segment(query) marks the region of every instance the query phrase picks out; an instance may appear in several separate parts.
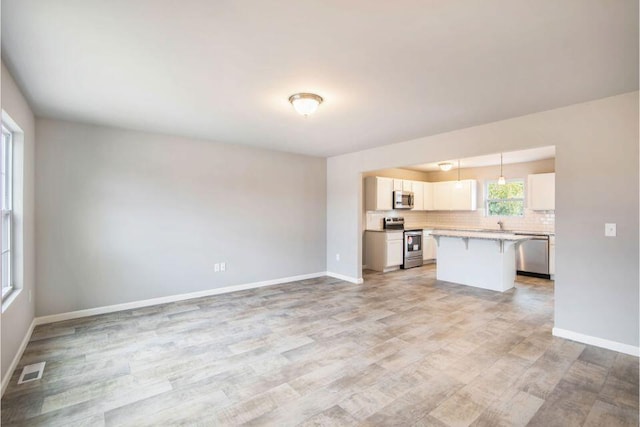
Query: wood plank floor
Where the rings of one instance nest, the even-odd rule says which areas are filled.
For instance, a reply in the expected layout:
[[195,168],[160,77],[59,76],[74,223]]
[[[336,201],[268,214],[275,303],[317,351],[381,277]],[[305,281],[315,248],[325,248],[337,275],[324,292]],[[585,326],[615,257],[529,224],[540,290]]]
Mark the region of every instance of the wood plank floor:
[[[433,265],[387,274],[367,273],[363,286],[324,278],[38,326],[2,400],[2,425],[54,426],[147,425],[303,425],[502,426],[521,425],[550,426],[638,426],[638,359],[551,336],[553,320],[553,281],[519,277],[516,288],[504,294],[436,281]],[[17,386],[21,366],[42,361],[47,362],[43,379]]]

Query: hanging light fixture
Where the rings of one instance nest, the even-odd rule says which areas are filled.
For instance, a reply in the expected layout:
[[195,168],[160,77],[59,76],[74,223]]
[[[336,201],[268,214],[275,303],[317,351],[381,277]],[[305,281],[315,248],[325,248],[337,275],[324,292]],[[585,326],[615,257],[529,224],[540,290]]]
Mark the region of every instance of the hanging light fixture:
[[506,184],[506,180],[503,174],[503,155],[501,152],[500,157],[501,157],[500,164],[500,175],[498,179],[498,185],[504,185]]
[[297,93],[290,96],[289,101],[293,106],[296,111],[300,114],[306,117],[310,114],[314,113],[318,108],[319,105],[323,102],[323,98],[321,96],[311,93]]
[[451,170],[453,166],[452,163],[448,162],[443,162],[445,163],[439,163],[438,166],[440,169],[440,170],[445,172]]
[[455,188],[459,189],[462,188],[462,183],[460,179],[460,161],[458,158],[458,166],[457,170],[458,174],[458,178],[456,184],[455,183]]

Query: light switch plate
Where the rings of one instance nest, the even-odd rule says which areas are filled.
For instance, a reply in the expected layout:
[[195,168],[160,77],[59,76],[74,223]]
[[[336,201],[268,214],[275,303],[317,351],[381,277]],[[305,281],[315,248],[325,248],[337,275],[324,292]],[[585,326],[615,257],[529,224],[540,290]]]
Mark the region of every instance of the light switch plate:
[[214,266],[214,272],[219,272],[220,270],[220,265],[219,263],[215,263]]
[[222,272],[226,271],[226,264],[227,263],[224,262],[220,263],[220,271],[222,271]]
[[614,223],[606,223],[605,226],[605,236],[608,237],[616,237],[617,232],[616,229],[616,224]]

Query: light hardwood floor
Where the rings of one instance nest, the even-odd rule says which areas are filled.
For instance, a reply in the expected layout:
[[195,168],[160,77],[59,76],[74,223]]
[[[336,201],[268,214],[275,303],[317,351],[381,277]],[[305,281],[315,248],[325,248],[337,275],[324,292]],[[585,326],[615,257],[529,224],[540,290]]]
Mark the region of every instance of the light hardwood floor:
[[[2,400],[2,425],[98,426],[103,425],[299,425],[508,426],[513,425],[562,426],[584,425],[595,426],[638,425],[638,359],[551,336],[553,312],[553,281],[519,277],[516,288],[503,294],[436,281],[433,265],[387,274],[367,273],[363,286],[324,278],[38,326]],[[47,361],[43,380],[17,386],[22,365]]]

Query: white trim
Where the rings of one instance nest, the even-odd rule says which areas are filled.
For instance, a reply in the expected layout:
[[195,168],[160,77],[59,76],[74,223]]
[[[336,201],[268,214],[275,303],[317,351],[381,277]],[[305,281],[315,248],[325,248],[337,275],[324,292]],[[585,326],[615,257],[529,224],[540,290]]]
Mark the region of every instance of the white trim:
[[2,302],[1,309],[1,313],[3,313],[10,307],[14,300],[16,300],[22,291],[22,288],[18,288],[14,287],[12,291],[6,295],[4,300]]
[[607,349],[634,356],[639,357],[640,355],[640,347],[621,343],[579,333],[554,327],[551,333],[555,336]]
[[24,338],[7,371],[6,376],[2,379],[1,388],[1,392],[0,396],[3,395],[9,383],[18,364],[21,359],[26,347],[30,340],[34,329],[37,323],[35,318],[34,318]]
[[327,271],[325,275],[331,277],[335,278],[349,282],[356,284],[360,284],[364,283],[362,278],[357,278],[344,275]]
[[10,132],[24,134],[24,132],[22,129],[11,117],[3,108],[1,111],[1,122],[6,126]]
[[39,317],[35,319],[37,325],[45,324],[67,320],[133,309],[174,302],[232,292],[257,288],[291,282],[326,276],[324,271],[308,274],[288,277],[225,287],[217,288],[201,291],[142,300],[119,304],[75,311]]

